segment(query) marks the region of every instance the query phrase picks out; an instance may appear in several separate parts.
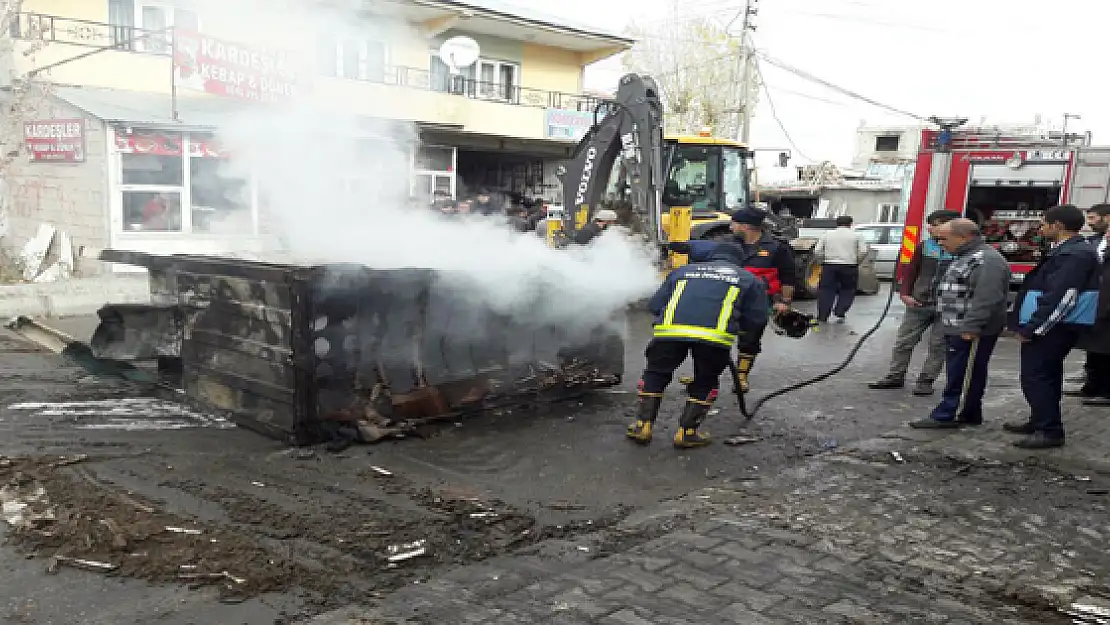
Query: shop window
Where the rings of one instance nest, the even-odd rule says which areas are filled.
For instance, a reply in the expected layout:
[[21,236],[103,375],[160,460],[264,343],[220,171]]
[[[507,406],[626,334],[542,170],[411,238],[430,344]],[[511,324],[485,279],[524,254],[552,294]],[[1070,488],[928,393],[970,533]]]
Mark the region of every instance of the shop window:
[[122,157],[122,183],[126,185],[144,185],[183,186],[183,158],[179,155],[125,154]]
[[124,190],[122,196],[124,226],[126,230],[150,232],[180,232],[182,228],[181,193],[177,191],[148,191]]
[[419,148],[416,160],[416,169],[421,170],[448,172],[453,171],[453,160],[454,152],[453,148],[428,146],[423,146]]
[[247,181],[230,173],[227,162],[221,159],[209,157],[191,156],[190,161],[190,208],[193,232],[204,232],[244,233],[244,229],[249,233],[252,227],[250,187]]

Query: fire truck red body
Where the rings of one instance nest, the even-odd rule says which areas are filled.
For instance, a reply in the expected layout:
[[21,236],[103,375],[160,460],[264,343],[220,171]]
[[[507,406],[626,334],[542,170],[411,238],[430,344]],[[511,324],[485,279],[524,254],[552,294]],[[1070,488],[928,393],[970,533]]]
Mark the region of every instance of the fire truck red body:
[[952,131],[924,130],[910,188],[902,246],[899,259],[898,278],[902,277],[916,247],[925,234],[924,219],[932,211],[943,209],[958,211],[979,223],[986,239],[1007,258],[1013,271],[1015,288],[1039,259],[1045,247],[1037,232],[1045,209],[1069,201],[1087,209],[1092,204],[1106,201],[1110,174],[1110,148],[1092,148],[1087,143],[1063,145],[1062,139],[1029,133],[1010,133],[981,129],[962,129]]

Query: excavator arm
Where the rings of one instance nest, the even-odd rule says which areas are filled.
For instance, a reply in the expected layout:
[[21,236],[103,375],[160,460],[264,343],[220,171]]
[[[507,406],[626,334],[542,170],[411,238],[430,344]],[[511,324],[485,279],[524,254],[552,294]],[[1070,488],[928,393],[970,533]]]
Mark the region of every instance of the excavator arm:
[[666,171],[663,132],[663,106],[656,83],[652,78],[629,73],[621,78],[614,99],[602,102],[595,108],[593,125],[576,147],[574,154],[561,172],[564,205],[563,230],[569,236],[587,224],[602,206],[612,170],[618,158],[623,166],[628,195],[624,200],[631,205],[632,219],[646,237],[655,242],[664,240],[661,217],[663,176]]

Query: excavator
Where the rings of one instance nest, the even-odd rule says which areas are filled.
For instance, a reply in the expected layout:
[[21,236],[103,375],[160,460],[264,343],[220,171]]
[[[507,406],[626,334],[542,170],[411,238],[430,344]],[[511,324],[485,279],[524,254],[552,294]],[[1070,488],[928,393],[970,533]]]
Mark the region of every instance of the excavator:
[[[561,223],[556,223],[555,245],[567,242],[569,234],[584,227],[600,208],[615,210],[625,224],[651,241],[661,244],[696,239],[722,239],[730,236],[731,212],[750,203],[750,164],[753,153],[742,143],[712,136],[707,128],[695,135],[664,135],[663,124],[664,109],[656,82],[648,76],[628,74],[621,78],[614,98],[600,103],[595,109],[592,127],[578,144],[570,160],[560,169],[565,209]],[[790,222],[768,213],[767,225],[776,235],[792,238],[797,235]],[[684,255],[669,253],[669,267],[678,267],[688,261]]]

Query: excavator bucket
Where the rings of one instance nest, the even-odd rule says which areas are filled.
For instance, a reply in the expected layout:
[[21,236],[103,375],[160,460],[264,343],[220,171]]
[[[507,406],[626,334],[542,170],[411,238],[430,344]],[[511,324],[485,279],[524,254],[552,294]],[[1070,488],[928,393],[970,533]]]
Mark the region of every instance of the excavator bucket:
[[354,265],[295,266],[214,257],[153,255],[104,250],[100,260],[142,266],[149,270],[152,302],[149,306],[105,306],[91,346],[95,355],[122,360],[176,360],[185,396],[209,409],[225,411],[237,424],[298,445],[334,439],[337,433],[365,442],[403,433],[418,424],[512,404],[558,400],[619,383],[623,374],[623,313],[589,327],[555,325],[533,319],[503,316],[467,291],[463,277],[448,271],[416,269],[374,270]]

